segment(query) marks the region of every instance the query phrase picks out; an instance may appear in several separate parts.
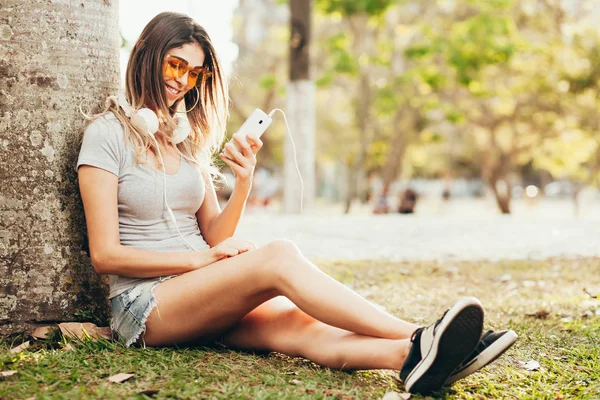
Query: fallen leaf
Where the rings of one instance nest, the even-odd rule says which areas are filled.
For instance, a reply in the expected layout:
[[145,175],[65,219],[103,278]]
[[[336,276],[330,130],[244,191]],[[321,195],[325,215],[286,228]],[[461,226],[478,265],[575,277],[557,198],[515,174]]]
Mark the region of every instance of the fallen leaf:
[[526,316],[535,317],[533,318],[540,319],[546,319],[550,314],[550,312],[542,309],[534,313],[526,314]]
[[586,310],[584,314],[581,317],[581,318],[586,319],[594,316],[594,313],[590,310]]
[[505,292],[510,292],[520,287],[519,286],[516,282],[509,282],[506,287],[505,290]]
[[530,360],[526,362],[519,361],[519,365],[524,369],[530,371],[536,371],[540,369],[542,367],[541,366],[538,361],[532,360]]
[[596,287],[594,288],[584,288],[583,291],[593,298],[597,298],[600,297],[600,287]]
[[87,322],[83,323],[77,322],[71,323],[62,323],[58,324],[59,327],[62,333],[65,337],[73,337],[81,339],[85,337],[89,337],[93,339],[100,337],[104,338],[108,340],[112,340],[112,333],[110,327],[97,327],[95,324]]
[[290,384],[298,385],[302,385],[303,383],[303,382],[297,379],[292,379],[290,382]]
[[52,331],[52,327],[50,326],[43,326],[35,329],[31,334],[32,337],[40,339],[48,339],[49,335]]
[[5,377],[9,377],[17,373],[19,371],[12,370],[9,370],[5,371],[0,371],[0,376]]
[[351,400],[355,398],[344,393],[339,391],[340,390],[329,389],[324,392],[325,396],[327,397],[331,396],[333,398],[341,400]]
[[143,391],[142,391],[137,394],[141,395],[145,395],[149,397],[152,397],[160,392],[159,391],[158,389],[148,389]]
[[116,383],[121,383],[129,379],[134,376],[134,374],[120,373],[115,375],[114,375],[107,378],[109,382]]
[[587,309],[591,309],[600,308],[600,300],[594,299],[590,300],[586,300],[581,303],[581,307]]
[[388,392],[387,392],[381,400],[406,400],[410,399],[411,395],[410,393],[409,393]]
[[15,347],[10,350],[10,353],[14,354],[19,353],[24,350],[25,350],[30,347],[30,341],[26,341],[20,345]]

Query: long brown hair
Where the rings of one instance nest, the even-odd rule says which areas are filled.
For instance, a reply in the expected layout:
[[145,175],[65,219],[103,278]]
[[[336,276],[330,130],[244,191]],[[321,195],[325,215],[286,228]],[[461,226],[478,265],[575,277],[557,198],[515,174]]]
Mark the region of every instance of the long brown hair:
[[[228,93],[227,84],[218,58],[207,31],[187,15],[173,12],[164,12],[155,16],[144,28],[130,55],[126,72],[126,99],[136,110],[145,107],[152,109],[156,114],[160,122],[159,133],[171,133],[176,127],[174,116],[178,101],[169,108],[166,99],[166,91],[163,73],[163,60],[169,50],[188,44],[198,44],[204,52],[204,65],[211,73],[197,90],[193,89],[187,92],[184,97],[186,108],[191,109],[198,99],[198,105],[186,114],[193,130],[186,140],[176,146],[182,156],[205,171],[209,171],[211,158],[221,144],[225,136],[226,122],[228,115]],[[143,163],[145,153],[149,149],[156,153],[156,145],[146,133],[137,131],[120,108],[115,98],[110,97],[103,114],[111,110],[124,125],[126,138],[135,150],[138,163]]]

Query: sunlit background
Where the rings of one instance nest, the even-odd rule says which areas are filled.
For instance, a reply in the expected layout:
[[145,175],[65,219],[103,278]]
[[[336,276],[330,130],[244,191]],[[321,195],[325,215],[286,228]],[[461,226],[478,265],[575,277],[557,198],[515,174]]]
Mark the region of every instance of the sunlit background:
[[[413,212],[424,215],[487,215],[501,212],[592,218],[600,218],[598,179],[600,167],[600,119],[597,115],[600,104],[600,0],[563,0],[556,2],[529,0],[468,1],[464,0],[367,1],[363,2],[314,0],[311,73],[317,87],[317,126],[316,181],[317,209],[350,213],[397,212],[414,191]],[[230,79],[232,104],[229,131],[235,131],[254,108],[285,108],[289,63],[289,11],[287,2],[272,0],[203,0],[169,1],[120,1],[120,23],[124,44],[121,50],[121,64],[124,71],[129,51],[146,23],[162,10],[188,13],[208,30]],[[281,200],[284,126],[277,120],[265,136],[265,149],[260,153],[257,180],[248,211],[278,210]]]
[[181,12],[190,15],[208,31],[227,72],[231,72],[231,63],[237,58],[237,47],[233,41],[233,35],[232,22],[234,9],[238,6],[238,0],[221,0],[217,1],[205,0],[176,0],[172,1],[158,0],[146,0],[142,1],[120,1],[120,26],[121,34],[128,45],[121,50],[121,69],[123,77],[131,46],[135,43],[145,25],[155,16],[159,13],[165,11]]

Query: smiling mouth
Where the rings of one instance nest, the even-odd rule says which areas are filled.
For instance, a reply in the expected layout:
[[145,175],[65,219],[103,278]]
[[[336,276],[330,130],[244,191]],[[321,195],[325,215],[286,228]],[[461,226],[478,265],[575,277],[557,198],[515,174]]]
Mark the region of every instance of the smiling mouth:
[[166,85],[167,91],[171,94],[175,96],[179,95],[181,92],[182,91],[173,88],[168,85]]

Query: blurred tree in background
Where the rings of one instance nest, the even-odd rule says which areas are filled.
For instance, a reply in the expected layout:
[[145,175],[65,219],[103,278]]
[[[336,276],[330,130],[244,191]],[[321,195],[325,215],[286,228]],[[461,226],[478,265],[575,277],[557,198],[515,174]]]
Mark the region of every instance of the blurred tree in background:
[[[347,212],[353,199],[367,197],[366,175],[378,174],[386,185],[399,178],[480,177],[494,195],[501,213],[510,213],[511,188],[525,179],[523,172],[570,180],[578,185],[598,184],[600,153],[598,130],[600,122],[600,32],[597,22],[600,12],[592,0],[436,0],[315,0],[313,41],[313,67],[318,87],[317,100],[318,140],[317,169],[321,180],[338,188],[335,199],[344,198]],[[287,2],[271,0],[241,1],[236,28],[240,51],[232,93],[232,124],[238,125],[256,105],[266,110],[283,103],[287,66]],[[260,162],[273,167],[281,165],[283,126],[276,126],[273,133],[264,137],[270,142]]]

